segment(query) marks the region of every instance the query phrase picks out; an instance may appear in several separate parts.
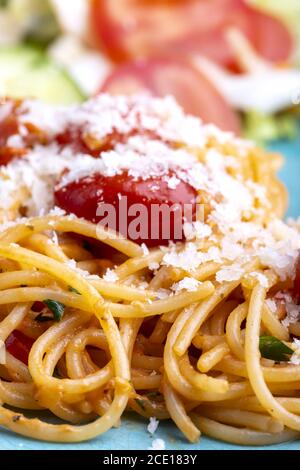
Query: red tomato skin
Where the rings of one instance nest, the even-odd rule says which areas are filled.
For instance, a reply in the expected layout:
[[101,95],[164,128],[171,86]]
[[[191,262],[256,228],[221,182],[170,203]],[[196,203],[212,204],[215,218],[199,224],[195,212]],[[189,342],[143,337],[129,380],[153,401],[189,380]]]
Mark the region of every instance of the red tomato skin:
[[7,165],[12,160],[17,157],[21,156],[25,153],[24,149],[16,148],[11,147],[7,145],[7,141],[10,137],[14,135],[19,134],[19,126],[16,117],[13,113],[14,112],[13,105],[14,104],[5,100],[4,102],[0,101],[0,108],[2,104],[3,105],[11,104],[11,113],[0,121],[0,165]]
[[8,338],[5,343],[7,351],[13,356],[17,359],[27,365],[28,363],[28,359],[31,348],[35,341],[17,330],[14,330]]
[[[108,92],[112,94],[124,94],[134,92],[149,91],[154,95],[160,97],[172,94],[187,113],[200,117],[206,123],[213,123],[225,131],[230,131],[240,136],[241,131],[241,125],[240,118],[206,76],[194,67],[190,60],[181,59],[169,57],[162,57],[133,61],[125,64],[118,67],[107,79],[99,92]],[[128,91],[126,88],[126,78],[128,83],[133,78],[136,83],[136,89],[132,85]]]
[[[239,70],[235,55],[227,41],[225,35],[226,28],[235,27],[241,30],[248,38],[258,53],[268,60],[276,62],[282,62],[288,60],[292,51],[293,45],[292,37],[285,25],[279,20],[272,16],[246,4],[244,0],[184,0],[173,2],[148,2],[122,0],[120,18],[113,16],[113,10],[116,10],[117,0],[92,0],[91,5],[90,21],[95,39],[112,59],[117,62],[123,62],[131,58],[155,56],[162,53],[174,53],[184,55],[195,52],[205,55],[222,66],[235,71]],[[165,32],[166,11],[169,11],[170,22],[178,23],[177,34]],[[158,13],[163,7],[165,12],[163,17]]]
[[[55,204],[68,212],[96,223],[103,219],[96,214],[99,203],[111,204],[116,210],[116,230],[121,232],[126,237],[140,244],[145,243],[149,246],[155,246],[167,244],[169,240],[183,240],[183,232],[177,238],[178,220],[171,215],[170,219],[170,233],[168,239],[162,232],[162,223],[156,218],[151,218],[151,208],[155,205],[165,204],[170,207],[174,204],[179,204],[181,208],[183,204],[191,204],[192,213],[195,213],[197,193],[189,184],[181,181],[175,189],[169,189],[167,182],[156,176],[145,181],[140,179],[135,181],[127,173],[108,177],[98,174],[71,183],[55,192]],[[127,230],[132,222],[139,214],[134,215],[120,214],[124,207],[125,197],[127,197],[127,206],[129,210],[135,204],[141,204],[148,210],[145,222],[150,230],[146,233],[141,226],[142,233],[137,238],[133,238]],[[157,238],[151,239],[151,231],[156,230]],[[118,224],[120,215],[122,216],[122,224]]]

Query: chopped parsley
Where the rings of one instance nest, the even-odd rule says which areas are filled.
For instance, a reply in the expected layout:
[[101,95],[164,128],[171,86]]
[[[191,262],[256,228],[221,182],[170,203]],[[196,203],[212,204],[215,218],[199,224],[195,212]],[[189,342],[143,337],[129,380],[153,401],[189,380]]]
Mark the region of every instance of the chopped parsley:
[[289,361],[291,356],[293,355],[294,351],[290,348],[284,343],[276,338],[272,336],[261,336],[259,342],[259,347],[262,357],[273,360],[278,362],[285,361]]
[[57,301],[51,299],[47,299],[42,302],[50,309],[50,310],[53,314],[54,318],[55,321],[59,322],[62,318],[64,314],[65,309],[65,305]]

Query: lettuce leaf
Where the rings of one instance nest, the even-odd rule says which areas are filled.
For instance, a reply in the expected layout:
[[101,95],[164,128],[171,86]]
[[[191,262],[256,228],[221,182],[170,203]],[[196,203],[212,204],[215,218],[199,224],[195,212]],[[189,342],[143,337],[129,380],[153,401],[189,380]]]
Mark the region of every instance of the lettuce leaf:
[[276,115],[264,114],[257,111],[250,111],[244,115],[244,136],[248,139],[256,141],[259,144],[267,143],[273,140],[284,139],[291,140],[297,137],[298,131],[298,118],[297,114],[290,112],[281,113]]

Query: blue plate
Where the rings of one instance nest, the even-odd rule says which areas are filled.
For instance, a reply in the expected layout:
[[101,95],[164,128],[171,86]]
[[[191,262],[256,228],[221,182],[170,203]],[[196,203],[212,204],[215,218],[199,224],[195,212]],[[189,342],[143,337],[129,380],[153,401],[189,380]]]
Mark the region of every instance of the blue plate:
[[[131,450],[146,449],[151,447],[153,439],[147,432],[147,423],[135,416],[128,416],[122,419],[122,424],[120,428],[111,430],[104,435],[97,438],[92,441],[78,444],[65,444],[45,443],[36,441],[15,435],[8,431],[0,428],[0,450],[54,450],[58,449],[71,450]],[[278,142],[271,145],[271,149],[283,153],[286,158],[286,164],[284,168],[281,172],[281,176],[283,180],[288,187],[290,195],[290,205],[288,215],[295,217],[300,214],[300,132],[299,138],[292,143]],[[227,444],[204,437],[196,444],[189,444],[172,423],[168,422],[161,422],[154,438],[164,439],[167,450],[221,450],[244,449],[259,449],[262,447],[243,447]],[[278,445],[265,447],[265,449],[290,450],[299,450],[300,447],[299,442],[291,442]]]

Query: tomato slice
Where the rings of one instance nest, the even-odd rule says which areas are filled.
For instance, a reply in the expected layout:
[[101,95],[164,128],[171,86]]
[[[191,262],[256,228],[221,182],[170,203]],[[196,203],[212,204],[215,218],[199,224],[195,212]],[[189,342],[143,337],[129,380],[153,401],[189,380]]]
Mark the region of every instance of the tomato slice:
[[[182,208],[183,204],[190,204],[191,213],[195,213],[197,193],[189,184],[181,180],[175,189],[170,189],[165,178],[159,177],[152,177],[146,180],[139,179],[135,180],[125,172],[121,174],[109,177],[97,174],[72,182],[55,192],[55,204],[67,212],[97,223],[104,219],[99,215],[95,214],[100,203],[109,204],[115,208],[116,218],[115,225],[110,223],[110,227],[115,229],[126,237],[138,243],[145,243],[149,246],[165,245],[170,240],[176,241],[183,239],[182,225],[182,217],[175,217],[173,212],[170,213],[170,218],[162,222],[161,215],[151,212],[154,205],[161,207],[162,203],[169,207],[178,203],[178,208]],[[131,226],[135,219],[139,217],[139,213],[129,214],[136,204],[144,207],[146,211],[140,227]],[[128,212],[125,208],[126,197]]]
[[28,358],[31,348],[35,341],[31,338],[28,337],[19,331],[15,329],[8,338],[5,343],[7,351],[20,361],[27,365],[28,363]]
[[166,95],[173,95],[186,112],[198,116],[205,122],[213,123],[225,130],[232,131],[237,134],[241,132],[240,121],[238,115],[230,106],[223,97],[203,74],[194,68],[190,61],[182,59],[175,59],[170,58],[151,58],[143,60],[130,62],[116,68],[114,72],[108,77],[101,90],[113,94],[133,94],[139,92],[151,92],[153,95],[162,97]]
[[112,59],[119,62],[133,58],[152,56],[163,53],[188,53],[192,51],[206,55],[224,67],[233,68],[237,67],[236,59],[234,53],[226,40],[225,33],[228,28],[233,26],[241,30],[249,39],[260,55],[275,62],[287,60],[292,50],[292,38],[286,27],[277,19],[246,4],[244,0],[180,0],[168,2],[162,0],[153,2],[140,0],[91,0],[91,25],[96,41],[101,44]]

